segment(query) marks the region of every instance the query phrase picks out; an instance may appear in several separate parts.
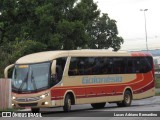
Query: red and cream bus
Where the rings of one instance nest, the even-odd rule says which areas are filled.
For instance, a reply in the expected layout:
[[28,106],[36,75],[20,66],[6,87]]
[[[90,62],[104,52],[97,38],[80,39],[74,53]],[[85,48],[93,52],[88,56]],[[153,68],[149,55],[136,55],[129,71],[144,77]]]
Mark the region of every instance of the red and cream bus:
[[150,97],[155,95],[154,78],[153,59],[151,55],[147,53],[133,52],[134,53],[126,52],[113,52],[105,50],[73,50],[69,51],[52,51],[36,53],[32,54],[22,57],[15,62],[16,63],[5,68],[5,77],[8,78],[8,69],[14,66],[12,78],[12,105],[16,108],[20,108],[31,107],[32,112],[39,112],[39,108],[50,107],[63,106],[64,111],[71,111],[71,105],[80,104],[90,104],[94,108],[103,108],[107,102],[112,103],[117,103],[118,106],[130,106],[132,101],[132,100],[145,98]]

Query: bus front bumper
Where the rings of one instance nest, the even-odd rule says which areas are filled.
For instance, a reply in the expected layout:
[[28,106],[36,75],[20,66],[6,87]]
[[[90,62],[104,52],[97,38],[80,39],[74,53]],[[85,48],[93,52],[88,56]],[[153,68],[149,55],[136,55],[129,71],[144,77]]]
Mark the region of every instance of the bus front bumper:
[[16,96],[12,97],[12,107],[15,108],[31,108],[29,107],[34,108],[39,108],[48,107],[52,107],[52,104],[51,99],[49,93],[45,94],[42,95],[37,97],[37,96],[28,97],[21,95]]

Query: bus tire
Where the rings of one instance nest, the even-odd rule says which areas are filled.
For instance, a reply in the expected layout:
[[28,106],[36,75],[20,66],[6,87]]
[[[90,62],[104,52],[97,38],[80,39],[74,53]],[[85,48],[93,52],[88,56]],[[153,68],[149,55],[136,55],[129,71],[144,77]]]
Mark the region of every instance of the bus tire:
[[71,98],[69,94],[67,94],[65,98],[64,103],[63,109],[66,113],[67,112],[71,111]]
[[130,91],[128,90],[126,90],[124,94],[124,96],[123,101],[117,103],[117,106],[120,107],[126,107],[131,105],[132,99],[132,95]]
[[91,106],[96,109],[103,108],[104,108],[104,107],[106,103],[107,102],[102,102],[104,103],[92,103]]
[[40,112],[40,108],[31,108],[31,112],[34,113],[39,113]]

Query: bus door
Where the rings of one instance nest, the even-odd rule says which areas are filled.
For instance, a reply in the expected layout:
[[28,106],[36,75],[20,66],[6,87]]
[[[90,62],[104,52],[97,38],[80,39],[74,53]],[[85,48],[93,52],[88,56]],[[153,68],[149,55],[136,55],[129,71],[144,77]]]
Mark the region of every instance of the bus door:
[[68,58],[64,57],[63,58],[59,58],[55,60],[54,59],[51,67],[51,87],[53,87],[51,90],[51,96],[52,100],[56,100],[57,102],[57,104],[61,105],[62,100],[63,98],[63,94],[65,90],[61,88],[63,87],[63,83],[63,81],[62,83],[64,68],[66,63],[66,59]]

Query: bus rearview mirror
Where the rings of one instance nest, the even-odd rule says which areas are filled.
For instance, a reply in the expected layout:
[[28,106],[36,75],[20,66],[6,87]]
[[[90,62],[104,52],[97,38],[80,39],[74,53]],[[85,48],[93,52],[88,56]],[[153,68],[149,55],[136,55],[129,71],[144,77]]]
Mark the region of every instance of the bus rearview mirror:
[[56,73],[56,60],[53,60],[51,68],[51,75],[57,74]]
[[8,78],[8,73],[9,69],[10,69],[15,66],[13,65],[15,64],[10,64],[12,65],[7,66],[4,71],[4,78]]

